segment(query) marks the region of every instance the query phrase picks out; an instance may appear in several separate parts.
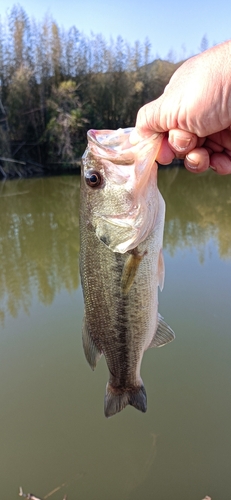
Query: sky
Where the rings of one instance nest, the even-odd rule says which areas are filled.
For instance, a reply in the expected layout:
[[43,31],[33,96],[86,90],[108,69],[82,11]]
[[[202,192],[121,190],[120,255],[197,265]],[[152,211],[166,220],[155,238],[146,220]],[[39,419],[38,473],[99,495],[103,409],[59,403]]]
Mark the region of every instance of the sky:
[[115,39],[119,35],[132,45],[136,40],[143,42],[147,36],[151,43],[151,52],[152,58],[159,57],[165,60],[171,51],[171,58],[177,61],[188,57],[199,52],[202,38],[206,36],[209,47],[231,38],[231,3],[226,0],[220,0],[215,3],[210,0],[195,0],[190,2],[181,0],[130,0],[21,0],[17,1],[11,0],[0,0],[0,15],[3,22],[6,11],[10,11],[14,4],[20,4],[26,12],[29,17],[34,17],[36,21],[42,21],[48,12],[59,26],[68,29],[74,25],[86,35],[101,33],[108,42],[111,37]]

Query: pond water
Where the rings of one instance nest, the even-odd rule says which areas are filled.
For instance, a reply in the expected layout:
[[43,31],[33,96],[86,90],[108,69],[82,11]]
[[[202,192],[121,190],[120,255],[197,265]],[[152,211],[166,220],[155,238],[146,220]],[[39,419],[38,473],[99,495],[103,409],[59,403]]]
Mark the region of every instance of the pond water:
[[219,177],[213,172],[195,176],[182,169],[170,168],[159,171],[159,186],[167,204],[164,247],[166,271],[165,287],[160,296],[160,312],[176,333],[176,340],[162,349],[151,349],[145,353],[142,365],[142,374],[148,397],[148,412],[143,414],[130,407],[110,419],[104,417],[103,402],[108,373],[105,362],[102,358],[93,373],[84,358],[81,337],[83,302],[78,272],[79,237],[78,228],[79,176],[72,176],[10,181],[0,184],[0,239],[1,261],[0,288],[0,498],[10,500],[18,498],[19,485],[26,492],[32,492],[39,497],[60,500],[67,494],[68,500],[151,500],[200,500],[209,494],[214,499],[231,500],[231,456],[231,177]]

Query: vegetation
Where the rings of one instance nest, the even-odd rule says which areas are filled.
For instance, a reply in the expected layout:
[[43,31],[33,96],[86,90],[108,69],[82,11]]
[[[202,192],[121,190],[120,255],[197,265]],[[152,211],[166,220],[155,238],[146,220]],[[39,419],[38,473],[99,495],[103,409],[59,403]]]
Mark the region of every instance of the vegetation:
[[7,177],[16,171],[20,175],[33,172],[45,165],[54,168],[61,164],[65,166],[76,165],[76,161],[82,154],[85,147],[87,128],[114,128],[130,126],[134,124],[137,111],[141,105],[159,96],[178,65],[168,61],[156,60],[150,63],[151,46],[147,38],[142,45],[138,40],[132,47],[120,37],[107,43],[101,34],[93,34],[88,38],[74,26],[67,31],[61,29],[51,17],[47,16],[42,23],[30,20],[21,6],[15,5],[0,24],[0,172]]

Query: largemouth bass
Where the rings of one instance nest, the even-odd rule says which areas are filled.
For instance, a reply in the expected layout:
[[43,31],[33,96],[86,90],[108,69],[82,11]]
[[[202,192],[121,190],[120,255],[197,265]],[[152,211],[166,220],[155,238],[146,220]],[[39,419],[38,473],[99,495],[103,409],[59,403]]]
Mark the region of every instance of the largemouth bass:
[[132,146],[129,140],[133,128],[114,131],[104,130],[100,131],[92,130],[88,131],[88,146],[82,158],[80,210],[80,270],[85,306],[83,326],[83,345],[86,358],[93,370],[103,353],[109,370],[109,381],[107,385],[104,406],[105,415],[109,417],[120,411],[127,405],[131,405],[144,413],[147,408],[146,392],[140,374],[140,368],[144,352],[150,347],[159,347],[173,340],[175,336],[172,330],[158,313],[158,285],[162,290],[164,282],[164,266],[162,247],[165,212],[165,203],[157,187],[157,166],[155,159],[163,138],[163,134],[157,134]]

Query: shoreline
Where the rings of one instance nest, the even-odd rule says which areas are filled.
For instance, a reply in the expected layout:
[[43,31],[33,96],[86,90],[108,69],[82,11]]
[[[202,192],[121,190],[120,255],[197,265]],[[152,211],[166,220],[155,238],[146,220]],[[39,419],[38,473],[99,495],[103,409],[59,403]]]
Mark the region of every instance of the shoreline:
[[[58,163],[60,162],[44,165],[30,161],[22,161],[12,160],[9,158],[0,159],[0,181],[4,181],[8,180],[32,178],[52,176],[67,175],[79,175],[81,171],[81,158],[77,159],[73,164]],[[167,165],[158,164],[158,169],[166,169],[176,167],[183,167],[183,160],[174,159],[171,164]]]

